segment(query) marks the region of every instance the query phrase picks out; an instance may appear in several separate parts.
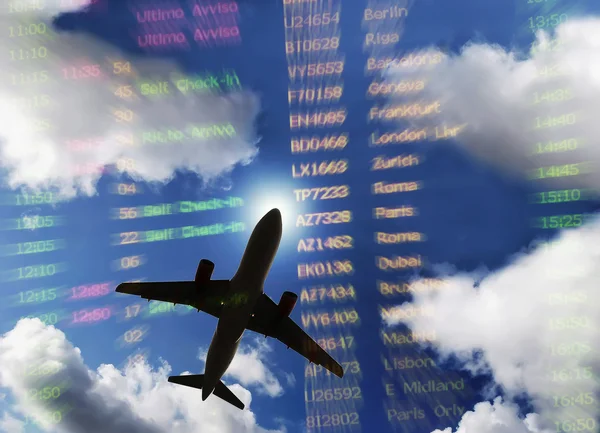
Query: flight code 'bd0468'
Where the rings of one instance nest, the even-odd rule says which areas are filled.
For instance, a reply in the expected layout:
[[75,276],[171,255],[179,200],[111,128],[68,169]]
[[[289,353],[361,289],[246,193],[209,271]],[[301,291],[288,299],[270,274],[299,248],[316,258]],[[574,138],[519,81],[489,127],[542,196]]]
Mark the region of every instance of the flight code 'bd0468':
[[300,137],[292,138],[290,143],[291,145],[291,150],[292,154],[301,153],[307,153],[321,151],[342,150],[348,145],[348,133],[343,134],[329,135],[322,137],[317,136],[307,137]]

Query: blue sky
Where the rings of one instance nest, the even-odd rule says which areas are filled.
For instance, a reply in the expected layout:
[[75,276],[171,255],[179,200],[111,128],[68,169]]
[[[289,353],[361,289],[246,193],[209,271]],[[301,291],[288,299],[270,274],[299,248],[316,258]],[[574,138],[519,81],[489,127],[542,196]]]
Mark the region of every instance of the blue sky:
[[[7,228],[0,232],[2,246],[60,239],[65,247],[56,251],[3,256],[1,334],[10,331],[21,317],[45,315],[81,353],[86,365],[94,371],[103,363],[122,367],[129,356],[141,350],[155,369],[164,358],[176,375],[183,371],[204,372],[199,353],[209,345],[217,320],[177,306],[177,311],[148,316],[149,304],[142,303],[138,317],[128,318],[137,299],[113,293],[118,282],[137,279],[152,281],[192,279],[201,257],[216,263],[213,279],[228,279],[234,273],[255,222],[272,207],[282,208],[285,234],[264,291],[277,302],[284,290],[297,292],[321,284],[351,284],[356,291],[356,300],[337,305],[330,302],[315,306],[299,303],[291,316],[300,324],[303,314],[354,309],[361,320],[350,328],[306,329],[315,338],[353,335],[356,351],[335,354],[344,361],[359,361],[362,378],[349,377],[335,386],[360,387],[362,398],[352,409],[320,408],[321,413],[358,412],[361,430],[428,432],[449,427],[456,428],[464,410],[472,410],[475,403],[491,399],[487,389],[492,382],[490,374],[474,376],[450,361],[436,368],[389,377],[381,357],[436,357],[434,349],[389,349],[382,343],[380,309],[411,301],[409,296],[384,297],[378,292],[376,280],[398,281],[437,276],[440,269],[461,272],[501,269],[535,239],[553,237],[555,230],[534,228],[533,219],[555,215],[592,213],[599,207],[595,200],[539,205],[530,203],[534,192],[563,189],[531,182],[472,154],[452,140],[416,142],[397,148],[368,146],[370,133],[398,130],[398,125],[367,123],[368,112],[375,103],[364,95],[375,76],[364,74],[369,56],[394,56],[435,45],[455,54],[470,40],[525,52],[534,39],[528,20],[535,15],[567,11],[571,18],[594,13],[591,2],[580,1],[568,7],[558,0],[528,9],[520,2],[491,1],[415,2],[403,23],[392,23],[388,33],[402,32],[400,42],[374,54],[362,49],[366,31],[362,21],[366,4],[343,4],[340,23],[341,41],[336,56],[313,57],[320,62],[344,59],[343,95],[333,107],[347,108],[347,119],[340,128],[306,130],[303,136],[347,133],[351,140],[344,150],[292,155],[289,142],[298,135],[289,129],[288,78],[281,2],[237,0],[240,42],[231,46],[203,48],[191,43],[189,49],[141,50],[135,36],[141,32],[133,9],[184,8],[187,28],[193,27],[191,2],[97,0],[89,10],[57,14],[51,22],[56,32],[87,36],[77,47],[84,58],[86,43],[101,44],[90,49],[89,56],[108,77],[105,90],[109,93],[114,57],[101,59],[102,50],[120,54],[119,61],[149,62],[175,69],[183,75],[236,73],[242,90],[257,96],[261,108],[256,111],[251,98],[238,102],[242,115],[221,101],[213,107],[207,99],[186,108],[185,120],[232,122],[244,132],[223,150],[200,141],[192,150],[174,146],[172,151],[139,150],[140,172],[119,173],[111,166],[101,178],[91,180],[93,195],[82,191],[59,203],[21,203],[36,193],[18,188],[22,185],[51,186],[48,196],[54,201],[64,177],[37,178],[25,163],[6,163],[0,216]],[[320,389],[327,381],[305,378],[305,361],[269,338],[270,352],[249,332],[243,341],[280,384],[284,393],[275,397],[264,394],[264,384],[243,381],[241,372],[226,381],[240,384],[252,393],[251,409],[259,426],[272,430],[284,425],[289,432],[301,432],[312,408],[304,399],[311,388]],[[406,410],[421,408],[426,416],[410,422],[390,422],[385,383],[401,390],[404,382],[464,380],[464,390],[427,396],[401,395],[395,403]],[[85,139],[104,134],[107,119],[93,116],[110,105],[91,96],[79,105],[59,104],[53,115],[70,125],[71,139]],[[118,245],[126,233],[233,222],[245,230],[212,236]],[[178,127],[177,107],[162,111],[159,101],[142,99],[133,114],[148,117],[130,125],[121,123],[116,133]],[[219,209],[122,220],[118,218],[120,209],[166,204],[214,200],[228,202]],[[298,263],[349,260],[353,265],[352,275],[308,280],[298,279]],[[303,163],[335,160],[346,159],[348,170],[336,176],[294,179],[291,174]],[[309,253],[297,251],[299,239],[342,235],[353,237],[352,249]],[[350,196],[330,201],[296,202],[294,189],[347,184]],[[352,222],[319,227],[295,227],[297,214],[350,210]],[[376,257],[421,255],[425,266],[414,272],[386,272],[376,267]],[[373,157],[394,156],[399,154],[419,156],[418,166],[384,171],[371,171]],[[425,241],[400,245],[375,244],[374,232],[419,232]],[[415,218],[379,220],[372,217],[374,207],[405,205],[419,209]],[[383,181],[387,183],[421,181],[422,190],[400,194],[373,195],[372,184]],[[31,216],[49,216],[55,227],[9,230],[8,226]],[[73,314],[84,309],[103,309],[107,319],[85,324],[73,324]],[[48,60],[49,69],[61,75],[58,65],[75,63],[72,56],[61,64],[68,42]],[[77,79],[69,83],[84,93],[105,86],[104,81]],[[68,299],[78,287],[104,283],[96,296]],[[29,290],[57,290],[43,302],[26,302]],[[31,50],[25,38],[3,39],[9,50]],[[15,415],[15,396],[9,391],[0,408]],[[118,270],[122,257],[133,257],[141,263],[133,269]],[[136,184],[136,194],[118,194],[118,184]],[[433,411],[439,406],[464,409],[439,417]],[[522,415],[532,410],[527,397],[520,396]],[[102,153],[102,163],[116,163],[115,153]],[[52,273],[62,271],[47,277],[23,278],[36,272]],[[30,59],[10,65],[15,73]],[[124,335],[135,336],[133,343],[124,343]],[[141,106],[146,103],[155,107],[146,113]],[[28,425],[24,431],[38,431],[38,427]],[[498,116],[495,124],[510,121]],[[38,245],[9,248],[42,248]]]

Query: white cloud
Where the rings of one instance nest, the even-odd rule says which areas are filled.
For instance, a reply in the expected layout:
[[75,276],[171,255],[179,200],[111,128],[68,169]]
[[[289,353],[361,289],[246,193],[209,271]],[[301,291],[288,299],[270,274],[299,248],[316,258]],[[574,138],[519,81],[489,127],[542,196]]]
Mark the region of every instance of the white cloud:
[[[469,411],[464,414],[455,433],[469,433],[473,432],[480,433],[540,433],[544,430],[539,429],[537,422],[537,415],[533,414],[527,415],[525,419],[521,419],[518,414],[518,406],[505,402],[499,397],[491,403],[487,402],[483,402],[476,404],[473,411]],[[453,429],[449,427],[443,430],[436,430],[431,433],[452,433]],[[546,430],[549,433],[553,430]]]
[[[208,432],[234,432],[275,433],[257,425],[254,413],[248,409],[252,399],[250,392],[238,384],[229,385],[231,389],[248,407],[242,411],[217,398],[210,398],[203,402],[198,396],[197,390],[168,383],[167,378],[171,369],[165,361],[156,371],[143,361],[130,365],[121,371],[111,365],[102,365],[95,371],[91,371],[84,363],[79,349],[72,346],[63,333],[52,326],[46,326],[38,319],[21,319],[15,328],[0,338],[0,386],[10,389],[18,404],[12,410],[35,417],[45,430],[75,433],[173,432],[177,433]],[[54,399],[27,398],[35,394],[34,389],[40,390],[60,386],[60,396]],[[54,374],[47,376],[23,375],[23,367],[38,365]],[[64,413],[60,425],[47,422],[47,416],[60,410]]]
[[600,415],[600,406],[597,401],[600,384],[596,379],[600,366],[598,347],[600,323],[600,292],[597,287],[600,275],[600,219],[596,218],[583,227],[562,232],[556,242],[536,248],[532,252],[517,254],[509,266],[481,278],[480,274],[457,274],[446,278],[447,285],[435,291],[415,291],[413,303],[403,303],[404,308],[409,306],[433,311],[433,315],[422,315],[391,317],[389,324],[404,322],[415,332],[434,331],[437,339],[433,344],[443,357],[456,355],[474,375],[488,370],[509,399],[524,392],[529,395],[544,427],[550,425],[554,428],[553,421],[596,418]]
[[[424,101],[440,101],[440,114],[425,117],[414,122],[414,126],[431,128],[445,123],[449,126],[466,125],[456,139],[472,154],[509,172],[524,175],[526,170],[543,166],[589,161],[591,173],[587,176],[563,176],[552,180],[564,186],[581,186],[597,188],[600,178],[600,147],[597,142],[600,131],[600,124],[597,120],[600,112],[600,19],[592,17],[585,18],[569,17],[569,21],[558,26],[553,36],[540,31],[536,36],[538,47],[557,48],[561,49],[541,49],[527,54],[509,50],[497,45],[481,43],[469,43],[457,54],[448,56],[439,64],[431,68],[390,67],[386,72],[387,83],[397,82],[411,77],[425,80],[424,90],[417,94]],[[537,143],[559,142],[571,138],[577,139],[577,150],[531,155]],[[571,126],[536,128],[536,117],[557,116],[571,113],[575,115],[577,121]],[[534,104],[534,93],[538,93],[539,100],[547,90],[557,91],[553,97],[556,102],[543,102]],[[425,55],[441,54],[435,48],[419,53]],[[567,100],[559,100],[569,91],[573,98]],[[390,103],[398,104],[398,98],[390,98]],[[561,76],[550,76],[557,71],[563,72]],[[541,75],[547,66],[548,75]]]
[[0,420],[0,431],[7,433],[22,433],[25,425],[25,422],[13,416],[8,413],[4,413],[4,414]]
[[[275,375],[266,364],[266,355],[273,350],[267,342],[257,338],[252,345],[241,345],[238,350],[225,374],[225,377],[231,377],[238,381],[244,386],[248,386],[255,387],[259,394],[265,394],[273,397],[277,397],[283,395],[284,391],[279,381]],[[207,349],[203,348],[199,350],[199,359],[205,363],[207,354]]]
[[[0,112],[3,120],[0,130],[0,162],[8,171],[8,184],[13,188],[24,186],[34,189],[57,188],[63,196],[72,197],[79,192],[91,195],[100,176],[99,167],[114,164],[137,180],[165,182],[171,179],[177,170],[188,170],[196,173],[206,181],[215,179],[231,170],[235,165],[248,163],[257,153],[254,120],[259,111],[259,102],[256,94],[238,89],[229,93],[180,91],[174,84],[185,76],[173,62],[128,56],[106,43],[87,35],[52,30],[51,19],[54,14],[76,8],[63,8],[61,0],[46,1],[44,9],[11,14],[5,1],[0,8],[0,25],[15,32],[32,23],[44,23],[47,35],[14,37],[7,30],[0,38],[0,46],[7,54],[0,65]],[[140,96],[141,82],[167,82],[169,96]],[[131,64],[132,74],[113,73],[127,61]],[[132,89],[139,96],[119,97],[116,92],[121,86],[123,96]],[[213,71],[219,78],[224,77],[224,71]],[[161,144],[153,132],[161,132]],[[213,81],[220,89],[226,85]],[[221,129],[210,129],[216,123]],[[114,62],[122,62],[118,68]]]

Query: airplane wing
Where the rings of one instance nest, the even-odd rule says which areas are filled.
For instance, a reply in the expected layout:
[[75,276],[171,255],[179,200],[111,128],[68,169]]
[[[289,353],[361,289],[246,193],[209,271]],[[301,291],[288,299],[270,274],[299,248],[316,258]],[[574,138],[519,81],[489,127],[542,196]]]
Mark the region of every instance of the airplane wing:
[[228,301],[226,299],[229,286],[229,280],[211,280],[203,284],[199,291],[196,282],[192,281],[152,282],[141,282],[121,283],[117,287],[115,292],[139,296],[144,299],[161,301],[170,303],[188,305],[205,312],[215,317],[219,318],[223,303]]
[[320,346],[295,323],[289,316],[284,318],[274,326],[272,325],[280,318],[279,308],[272,299],[263,293],[256,303],[254,314],[250,319],[246,329],[275,338],[310,361],[325,368],[340,378],[343,377],[343,367],[337,362]]

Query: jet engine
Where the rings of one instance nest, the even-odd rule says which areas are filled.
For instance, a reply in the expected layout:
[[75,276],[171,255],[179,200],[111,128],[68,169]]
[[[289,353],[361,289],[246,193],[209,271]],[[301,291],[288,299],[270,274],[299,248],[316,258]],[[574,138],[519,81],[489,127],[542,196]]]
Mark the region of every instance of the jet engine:
[[208,282],[211,278],[214,268],[214,263],[206,259],[202,259],[199,263],[196,274],[195,278],[195,282],[197,282],[199,286]]
[[299,295],[289,291],[285,291],[281,296],[280,301],[278,305],[280,313],[282,317],[287,317],[291,314],[296,304]]

